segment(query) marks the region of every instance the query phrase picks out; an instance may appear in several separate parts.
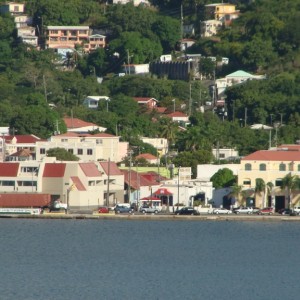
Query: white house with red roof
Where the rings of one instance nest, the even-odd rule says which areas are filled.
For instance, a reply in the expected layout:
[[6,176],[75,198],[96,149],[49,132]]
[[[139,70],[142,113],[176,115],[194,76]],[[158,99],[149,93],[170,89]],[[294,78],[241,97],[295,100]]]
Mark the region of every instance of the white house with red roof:
[[88,133],[92,131],[99,130],[99,132],[105,132],[106,130],[106,128],[99,126],[93,123],[84,121],[80,119],[71,117],[64,117],[63,119],[66,125],[67,129],[68,132],[83,133]]
[[[281,188],[283,179],[286,175],[290,174],[291,176],[295,175],[300,176],[300,149],[298,145],[283,145],[277,149],[267,150],[260,150],[246,156],[241,159],[240,168],[238,172],[238,185],[242,186],[244,191],[249,191],[249,201],[255,201],[255,206],[261,207],[270,206],[274,207],[276,211],[282,208],[290,207],[289,206],[288,194],[286,190]],[[266,183],[272,183],[273,187],[269,196],[266,191],[255,196],[256,179],[261,178]],[[291,204],[294,205],[300,206],[300,196],[299,191],[294,190],[290,196]]]
[[63,148],[67,150],[77,156],[82,161],[94,161],[109,160],[116,162],[120,162],[127,155],[128,149],[128,142],[119,142],[119,138],[120,137],[105,133],[91,134],[80,134],[72,132],[69,132],[64,134],[53,136],[47,141],[37,142],[36,145],[36,159],[39,160],[46,156],[48,150],[54,148]]
[[189,119],[188,115],[185,114],[185,113],[177,111],[171,113],[166,115],[167,117],[171,118],[173,122],[184,123],[189,123]]
[[[101,205],[110,204],[124,201],[124,176],[113,162],[60,162],[48,157],[41,161],[35,161],[13,162],[0,163],[0,206],[21,207],[43,206],[48,204],[44,202],[48,199],[51,202],[59,200],[63,203],[67,203],[70,209],[95,209]],[[6,202],[10,199],[11,203]],[[26,196],[31,195],[31,197]]]

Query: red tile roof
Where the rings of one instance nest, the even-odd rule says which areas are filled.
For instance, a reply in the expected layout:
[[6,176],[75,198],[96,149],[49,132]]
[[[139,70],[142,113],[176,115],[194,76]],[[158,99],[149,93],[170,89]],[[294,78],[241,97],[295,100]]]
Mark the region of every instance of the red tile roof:
[[88,126],[92,126],[99,127],[99,126],[93,123],[87,122],[84,121],[77,118],[65,117],[63,119],[68,129],[84,127]]
[[43,177],[50,177],[59,178],[63,177],[65,173],[66,165],[65,163],[46,163],[45,166],[43,174]]
[[108,176],[108,168],[109,170],[109,175],[123,175],[123,174],[115,162],[99,162],[99,163],[103,169],[106,175],[107,174]]
[[62,134],[55,136],[58,137],[89,137],[94,138],[92,137],[98,138],[115,137],[117,136],[105,133],[92,134],[84,133],[67,132],[67,133]]
[[185,113],[176,111],[177,112],[175,112],[168,114],[167,115],[167,116],[172,117],[188,117]]
[[293,151],[267,150],[260,150],[242,158],[242,161],[252,160],[265,161],[300,161],[300,151]]
[[87,177],[95,177],[102,176],[101,172],[100,172],[95,164],[96,163],[90,162],[92,163],[79,163],[79,165],[82,170]]
[[278,145],[277,149],[285,149],[297,151],[300,151],[300,145],[296,144],[283,144],[279,146]]
[[77,190],[81,191],[85,191],[86,189],[82,182],[81,181],[79,177],[75,176],[71,176],[71,179],[75,185]]
[[130,180],[129,177],[129,170],[121,170],[124,175],[124,180],[126,184],[129,184],[129,180],[132,188],[137,189],[141,186],[155,186],[159,185],[159,179],[164,181],[165,177],[161,176],[154,172],[143,173],[139,173],[135,171],[131,170],[130,175]]
[[19,163],[0,163],[0,177],[17,177],[19,168]]
[[143,159],[141,158],[148,160],[156,160],[157,158],[157,157],[149,153],[145,153],[141,154],[137,156],[136,155],[136,159]]
[[12,140],[15,136],[16,140],[16,143],[21,144],[27,144],[29,143],[34,144],[38,141],[42,141],[41,140],[40,138],[33,135],[11,135],[7,136],[4,136],[5,142],[7,143],[11,143]]
[[158,111],[157,112],[162,114],[166,112],[167,111],[167,107],[154,107],[154,110]]

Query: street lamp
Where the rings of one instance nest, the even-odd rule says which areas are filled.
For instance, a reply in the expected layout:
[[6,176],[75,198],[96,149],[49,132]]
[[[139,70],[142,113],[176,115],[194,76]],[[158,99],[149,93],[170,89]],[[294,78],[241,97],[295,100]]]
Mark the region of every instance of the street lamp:
[[180,175],[180,168],[182,167],[179,166],[178,170],[178,174],[177,189],[177,210],[179,206],[179,196],[180,192],[179,194],[180,190],[180,184],[179,186]]

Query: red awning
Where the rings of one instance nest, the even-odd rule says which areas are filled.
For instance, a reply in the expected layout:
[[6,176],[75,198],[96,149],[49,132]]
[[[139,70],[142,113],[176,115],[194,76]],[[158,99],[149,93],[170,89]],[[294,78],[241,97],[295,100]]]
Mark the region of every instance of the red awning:
[[158,197],[161,196],[166,196],[173,195],[173,193],[171,193],[168,189],[164,188],[160,188],[152,194],[154,194],[154,195]]
[[150,201],[148,200],[153,201],[161,201],[161,199],[154,196],[148,196],[150,197],[145,197],[139,200],[144,201]]

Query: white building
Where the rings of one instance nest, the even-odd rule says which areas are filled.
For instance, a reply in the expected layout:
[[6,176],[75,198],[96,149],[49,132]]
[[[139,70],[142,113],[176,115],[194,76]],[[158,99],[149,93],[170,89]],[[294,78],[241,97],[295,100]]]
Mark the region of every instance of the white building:
[[83,104],[85,106],[92,109],[97,109],[100,101],[106,102],[107,108],[108,106],[108,102],[110,102],[110,98],[107,96],[89,96],[84,99]]
[[218,20],[207,20],[202,22],[201,23],[201,37],[210,37],[216,35],[218,31],[222,28],[222,22]]

